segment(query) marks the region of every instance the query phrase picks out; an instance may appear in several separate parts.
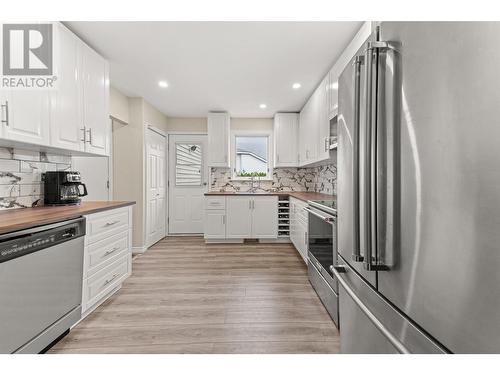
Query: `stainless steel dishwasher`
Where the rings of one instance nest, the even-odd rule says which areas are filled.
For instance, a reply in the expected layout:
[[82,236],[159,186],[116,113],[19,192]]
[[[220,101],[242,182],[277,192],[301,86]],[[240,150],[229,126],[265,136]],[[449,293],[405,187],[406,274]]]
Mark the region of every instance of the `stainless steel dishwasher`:
[[39,353],[76,323],[81,318],[81,306],[85,221],[84,217],[75,219],[0,235],[0,353]]

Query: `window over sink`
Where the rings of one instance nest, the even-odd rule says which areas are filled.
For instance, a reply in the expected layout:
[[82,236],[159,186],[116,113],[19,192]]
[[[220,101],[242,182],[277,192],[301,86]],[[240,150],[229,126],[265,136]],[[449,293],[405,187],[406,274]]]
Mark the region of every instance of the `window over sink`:
[[232,161],[232,178],[238,180],[249,180],[253,178],[258,179],[267,180],[272,179],[272,173],[270,159],[270,135],[259,135],[233,134]]

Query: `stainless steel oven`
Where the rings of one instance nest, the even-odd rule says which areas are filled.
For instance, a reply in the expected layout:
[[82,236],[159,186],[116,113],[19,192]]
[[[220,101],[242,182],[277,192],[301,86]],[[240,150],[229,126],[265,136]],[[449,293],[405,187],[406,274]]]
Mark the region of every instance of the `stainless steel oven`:
[[308,269],[309,279],[311,283],[331,317],[337,326],[339,326],[338,305],[338,283],[329,267],[337,262],[337,230],[336,203],[333,199],[332,201],[308,201],[308,206],[306,210],[308,213],[308,258],[309,256]]

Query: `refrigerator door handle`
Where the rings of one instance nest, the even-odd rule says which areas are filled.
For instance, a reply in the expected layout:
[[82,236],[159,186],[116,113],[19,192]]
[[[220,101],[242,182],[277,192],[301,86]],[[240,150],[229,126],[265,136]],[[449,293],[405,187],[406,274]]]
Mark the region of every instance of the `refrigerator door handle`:
[[377,244],[373,236],[376,232],[376,207],[373,203],[373,194],[376,181],[376,176],[374,172],[375,167],[373,157],[376,152],[375,143],[373,137],[376,132],[375,124],[376,104],[373,93],[374,74],[374,63],[377,63],[376,58],[374,62],[374,50],[371,48],[367,48],[365,55],[366,68],[365,73],[366,94],[365,123],[365,131],[364,136],[365,140],[364,149],[364,164],[362,180],[364,193],[362,198],[364,207],[364,247],[365,251],[364,262],[364,268],[369,271],[376,270],[373,263],[373,246]]
[[[365,227],[367,232],[365,237],[366,239],[366,247],[364,261],[364,268],[369,271],[386,271],[390,269],[380,258],[380,254],[382,250],[378,248],[379,243],[378,238],[379,228],[378,224],[380,219],[378,203],[378,193],[377,189],[379,184],[379,152],[378,148],[386,148],[387,145],[378,139],[379,129],[379,125],[387,126],[386,121],[380,121],[384,124],[378,124],[380,101],[378,97],[380,91],[385,89],[382,85],[382,81],[380,69],[381,61],[380,53],[390,51],[397,53],[400,52],[401,45],[397,42],[380,41],[380,28],[377,28],[377,40],[368,42],[367,49],[365,53],[366,71],[366,150],[364,184],[365,182],[365,194],[364,201],[366,209]],[[383,218],[388,213],[383,213]],[[380,209],[386,210],[386,206]]]
[[[351,298],[367,317],[374,325],[388,340],[395,348],[399,353],[404,354],[412,354],[405,345],[387,329],[384,325],[370,310],[348,285],[346,281],[342,278],[341,273],[349,272],[348,266],[339,265],[335,267],[331,265],[330,269],[335,277]],[[340,268],[341,272],[338,272]]]
[[364,184],[365,226],[366,233],[365,238],[365,247],[364,268],[369,271],[385,271],[390,269],[379,260],[378,237],[378,207],[377,190],[378,182],[377,178],[378,174],[378,141],[377,137],[378,133],[378,111],[379,101],[377,97],[379,90],[379,78],[380,52],[390,50],[395,52],[399,52],[400,47],[399,43],[385,41],[380,41],[380,28],[377,28],[377,40],[369,42],[365,53],[366,71],[365,75],[366,79],[366,128],[365,163]]
[[364,259],[360,251],[360,228],[359,181],[359,158],[360,136],[360,120],[361,110],[360,106],[361,84],[361,68],[364,63],[364,56],[356,56],[354,62],[354,113],[353,142],[353,168],[352,172],[353,186],[353,241],[352,260],[356,262],[362,262]]

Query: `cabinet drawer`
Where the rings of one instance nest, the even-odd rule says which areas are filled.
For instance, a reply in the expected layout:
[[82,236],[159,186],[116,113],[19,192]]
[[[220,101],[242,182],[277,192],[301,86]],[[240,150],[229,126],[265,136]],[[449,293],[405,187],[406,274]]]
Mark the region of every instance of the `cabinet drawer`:
[[130,249],[129,238],[129,233],[128,230],[98,242],[92,244],[85,248],[85,252],[86,276],[90,276],[103,267],[111,263]]
[[124,209],[113,210],[87,216],[87,222],[86,243],[87,245],[104,239],[124,231],[128,229],[129,225],[129,208],[122,208]]
[[129,254],[118,259],[114,262],[96,273],[92,276],[84,280],[84,303],[83,310],[86,310],[97,303],[116,287],[122,283],[128,276],[129,272],[130,258]]
[[205,209],[225,209],[226,207],[226,198],[223,196],[219,197],[206,197],[205,200]]

